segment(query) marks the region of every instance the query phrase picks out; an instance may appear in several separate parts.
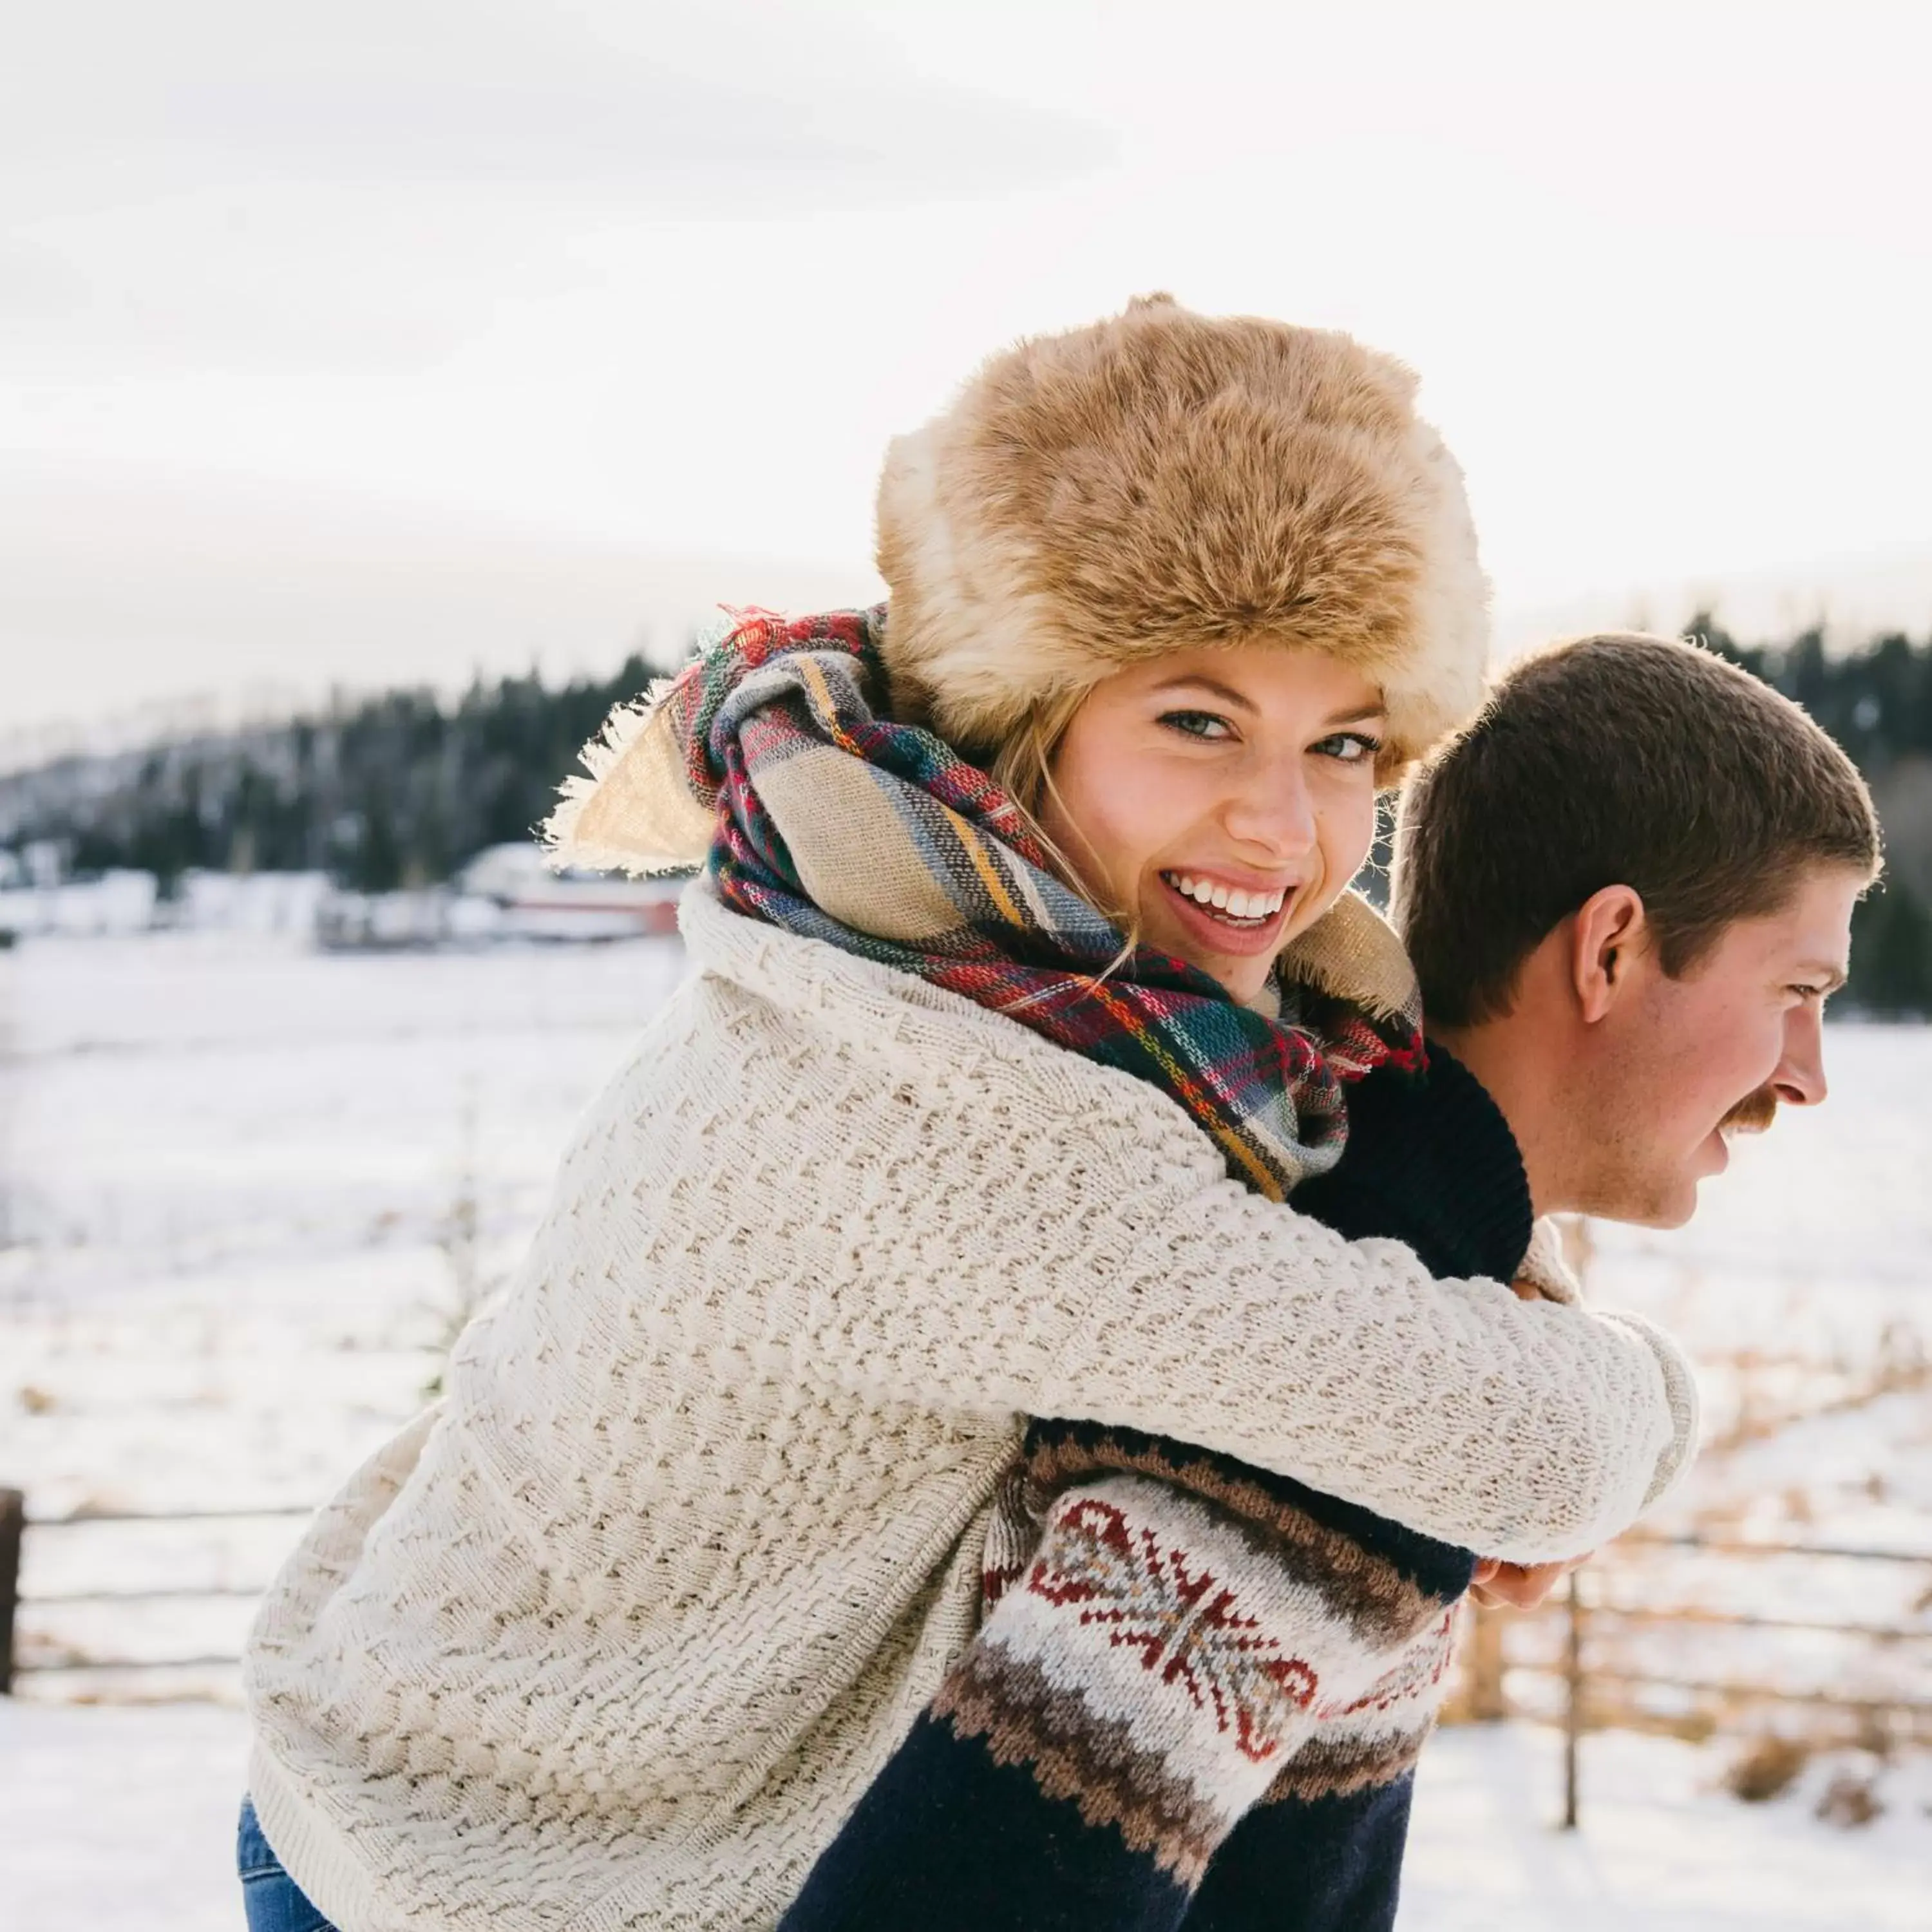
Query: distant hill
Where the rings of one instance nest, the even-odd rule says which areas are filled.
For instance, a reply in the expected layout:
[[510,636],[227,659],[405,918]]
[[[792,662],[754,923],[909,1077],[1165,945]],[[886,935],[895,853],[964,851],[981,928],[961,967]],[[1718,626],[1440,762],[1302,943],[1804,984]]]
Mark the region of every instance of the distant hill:
[[477,682],[452,701],[426,688],[399,689],[277,724],[193,734],[147,747],[66,758],[0,778],[0,849],[51,842],[74,874],[128,866],[155,873],[164,896],[189,868],[236,872],[326,870],[345,886],[373,892],[443,880],[485,847],[525,838],[553,806],[558,784],[615,704],[642,695],[658,670],[634,654],[610,678],[574,680],[551,688],[536,675]]
[[[183,734],[155,745],[66,758],[0,778],[0,852],[46,847],[73,873],[128,867],[154,872],[165,894],[188,868],[236,872],[321,869],[364,892],[442,880],[485,847],[524,838],[550,810],[558,786],[614,703],[640,695],[656,671],[635,653],[610,676],[548,682],[538,674],[476,681],[456,698],[419,686],[334,704],[282,724]],[[1690,613],[1684,626],[1801,703],[1843,744],[1868,776],[1888,831],[1887,881],[1859,909],[1850,1002],[1876,1013],[1932,1015],[1932,643],[1895,631],[1834,652],[1815,628],[1768,644],[1746,645],[1709,615]]]
[[550,686],[601,676],[629,652],[668,662],[724,604],[808,610],[867,602],[882,592],[868,566],[842,571],[778,558],[682,554],[570,528],[535,528],[454,508],[375,499],[352,491],[214,474],[161,475],[142,468],[9,465],[0,479],[0,656],[8,670],[0,708],[0,771],[46,764],[60,755],[192,736],[325,710],[338,688],[353,699],[398,687],[425,688],[452,699],[469,680],[538,672]]

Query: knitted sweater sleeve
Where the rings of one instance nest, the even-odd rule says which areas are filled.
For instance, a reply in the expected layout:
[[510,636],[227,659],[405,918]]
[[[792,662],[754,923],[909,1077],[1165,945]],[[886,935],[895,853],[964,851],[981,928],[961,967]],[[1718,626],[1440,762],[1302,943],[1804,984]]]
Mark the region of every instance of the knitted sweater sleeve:
[[1498,1282],[1435,1280],[1406,1246],[1379,1238],[1353,1242],[1231,1181],[1196,1190],[1160,1217],[1075,1325],[1032,1411],[1090,1419],[1198,1443],[1297,1479],[1444,1540],[1514,1562],[1542,1562],[1586,1552],[1622,1532],[1679,1475],[1694,1454],[1696,1416],[1689,1366],[1667,1336],[1639,1318],[1549,1301],[1522,1301]]

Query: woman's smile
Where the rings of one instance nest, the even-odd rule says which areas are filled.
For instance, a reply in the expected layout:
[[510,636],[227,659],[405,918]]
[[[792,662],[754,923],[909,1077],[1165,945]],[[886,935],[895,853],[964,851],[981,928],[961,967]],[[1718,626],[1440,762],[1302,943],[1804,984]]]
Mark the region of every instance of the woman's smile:
[[1208,871],[1164,869],[1159,873],[1165,898],[1200,948],[1244,956],[1280,950],[1282,933],[1293,912],[1300,884],[1293,881],[1270,888],[1231,884],[1226,877]]

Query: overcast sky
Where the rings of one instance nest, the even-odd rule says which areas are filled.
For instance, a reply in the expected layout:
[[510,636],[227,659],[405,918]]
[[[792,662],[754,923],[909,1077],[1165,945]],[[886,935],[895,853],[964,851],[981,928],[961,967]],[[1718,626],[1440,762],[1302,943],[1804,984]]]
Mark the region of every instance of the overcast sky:
[[1353,5],[711,0],[62,0],[13,24],[0,87],[0,728],[212,692],[230,699],[502,667],[608,665],[640,636],[664,644],[710,601],[798,603],[869,595],[872,488],[886,438],[928,415],[984,353],[1021,333],[1082,322],[1159,287],[1194,305],[1344,327],[1408,358],[1466,470],[1501,610],[1622,619],[1633,586],[1885,581],[1916,630],[1932,625],[1932,165],[1924,143],[1929,10],[1902,4]]

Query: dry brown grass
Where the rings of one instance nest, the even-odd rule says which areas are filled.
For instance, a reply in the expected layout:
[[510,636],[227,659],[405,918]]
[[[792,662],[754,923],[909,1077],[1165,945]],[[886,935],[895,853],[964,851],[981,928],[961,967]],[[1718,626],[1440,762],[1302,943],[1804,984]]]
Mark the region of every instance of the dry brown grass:
[[1766,1735],[1755,1740],[1730,1765],[1724,1774],[1724,1785],[1735,1796],[1748,1803],[1762,1803],[1775,1798],[1787,1790],[1802,1772],[1810,1755],[1808,1746],[1794,1739],[1778,1735]]
[[1821,1820],[1847,1829],[1868,1825],[1882,1813],[1884,1806],[1876,1795],[1871,1778],[1854,1772],[1844,1772],[1832,1778],[1816,1807],[1816,1816]]

